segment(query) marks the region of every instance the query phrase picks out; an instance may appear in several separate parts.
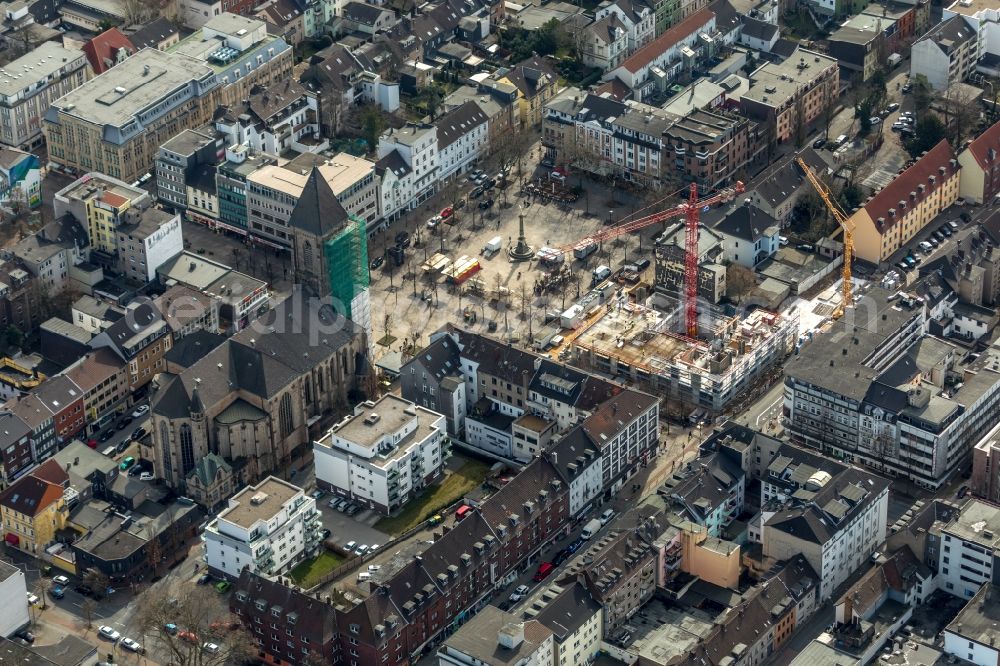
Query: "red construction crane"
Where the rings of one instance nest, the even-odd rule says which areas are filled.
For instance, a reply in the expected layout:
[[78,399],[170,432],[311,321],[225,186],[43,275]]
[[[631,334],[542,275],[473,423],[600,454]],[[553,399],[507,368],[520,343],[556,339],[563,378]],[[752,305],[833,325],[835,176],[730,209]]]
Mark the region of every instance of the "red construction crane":
[[734,187],[723,188],[711,196],[698,200],[697,195],[697,187],[695,183],[690,184],[689,200],[679,204],[675,207],[604,229],[590,236],[581,239],[571,244],[556,249],[563,253],[570,252],[623,235],[672,218],[684,216],[686,220],[685,265],[685,284],[684,301],[688,336],[693,338],[697,336],[697,313],[698,233],[700,212],[705,208],[716,204],[729,202],[744,191],[743,181],[737,181]]

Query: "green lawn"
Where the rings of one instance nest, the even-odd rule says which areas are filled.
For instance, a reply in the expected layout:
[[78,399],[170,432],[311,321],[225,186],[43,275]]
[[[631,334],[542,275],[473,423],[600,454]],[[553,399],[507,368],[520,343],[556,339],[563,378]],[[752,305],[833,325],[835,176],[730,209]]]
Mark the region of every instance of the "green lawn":
[[308,589],[319,583],[322,577],[344,562],[344,558],[325,549],[321,553],[300,563],[289,572],[289,577],[298,585],[304,589]]
[[483,482],[489,468],[487,464],[471,459],[455,472],[447,472],[443,482],[425,489],[420,495],[410,501],[395,515],[380,519],[373,528],[394,536],[404,533],[460,498]]

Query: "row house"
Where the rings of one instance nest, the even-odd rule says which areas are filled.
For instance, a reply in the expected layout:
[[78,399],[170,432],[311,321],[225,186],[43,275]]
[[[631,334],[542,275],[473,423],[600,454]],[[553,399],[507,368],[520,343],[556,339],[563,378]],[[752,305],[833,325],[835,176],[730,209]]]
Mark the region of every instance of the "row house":
[[588,67],[595,68],[605,71],[616,68],[628,54],[629,35],[626,27],[616,14],[609,13],[603,17],[595,19],[580,30],[576,32],[577,50],[581,62]]
[[401,128],[391,129],[381,136],[378,143],[376,168],[381,167],[379,193],[383,220],[390,220],[421,204],[436,191],[440,168],[438,130],[435,125],[424,123],[409,123]]
[[96,433],[114,417],[119,406],[127,405],[130,394],[130,386],[128,364],[109,348],[101,348],[89,352],[65,370],[66,374],[81,391],[83,398],[83,407],[89,435]]
[[155,375],[165,370],[164,356],[171,348],[173,339],[168,324],[149,303],[131,304],[124,316],[92,339],[89,346],[94,349],[108,348],[127,364],[130,390],[135,390],[149,383]]
[[[230,599],[230,608],[255,635],[261,658],[302,664],[305,647],[360,663],[410,663],[439,635],[485,607],[494,593],[505,586],[528,558],[536,555],[541,548],[564,533],[569,519],[566,488],[555,469],[544,459],[534,461],[504,487],[438,538],[422,554],[385,579],[370,583],[369,595],[350,610],[328,608],[336,636],[320,634],[318,626],[305,635],[305,640],[267,639],[268,632],[255,632],[256,625],[271,626],[274,609],[257,591],[268,584],[248,572],[242,574]],[[280,607],[275,617],[287,619]]]
[[438,175],[438,180],[445,181],[456,175],[463,175],[488,150],[488,117],[475,102],[470,101],[437,118],[436,123],[438,145],[437,149],[440,168]]
[[[693,59],[701,49],[700,42],[702,35],[712,35],[716,29],[716,15],[709,8],[702,8],[671,27],[627,58],[617,67],[606,72],[602,79],[606,81],[617,79],[634,92],[636,98],[641,100],[655,84],[654,79],[662,74],[668,80],[674,79],[684,67],[693,64]],[[660,73],[654,75],[654,70]]]
[[626,54],[630,55],[653,40],[656,35],[655,12],[653,5],[642,0],[604,0],[594,11],[594,20],[600,20],[612,15],[616,16],[626,32]]

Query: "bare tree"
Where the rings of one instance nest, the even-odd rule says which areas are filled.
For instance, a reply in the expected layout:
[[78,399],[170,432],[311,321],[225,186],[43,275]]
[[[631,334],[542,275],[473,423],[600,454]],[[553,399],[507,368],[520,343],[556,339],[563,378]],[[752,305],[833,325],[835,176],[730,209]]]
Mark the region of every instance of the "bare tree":
[[742,298],[751,292],[756,286],[756,279],[753,271],[742,264],[732,263],[727,267],[726,276],[726,292],[728,297],[735,302],[739,302]]
[[96,609],[96,604],[90,597],[85,597],[80,604],[81,615],[87,629],[92,628],[94,616]]
[[[216,594],[209,588],[203,586],[172,598],[168,587],[159,586],[146,592],[136,620],[143,635],[158,647],[157,655],[177,666],[220,666],[231,663],[243,663],[257,655],[257,646],[255,638],[234,621],[225,604],[227,598]],[[211,652],[202,648],[207,642],[219,646],[218,652]]]

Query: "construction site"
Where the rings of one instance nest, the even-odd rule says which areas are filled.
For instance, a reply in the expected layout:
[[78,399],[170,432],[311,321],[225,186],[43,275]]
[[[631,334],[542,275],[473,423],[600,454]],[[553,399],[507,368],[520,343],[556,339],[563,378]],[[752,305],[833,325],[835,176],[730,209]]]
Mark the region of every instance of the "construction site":
[[574,336],[571,353],[577,364],[617,377],[646,384],[663,395],[714,412],[720,412],[737,396],[770,368],[781,362],[793,349],[799,334],[798,312],[782,314],[757,309],[745,315],[729,316],[715,315],[712,321],[700,323],[703,338],[693,339],[674,332],[670,314],[627,302],[618,302]]

